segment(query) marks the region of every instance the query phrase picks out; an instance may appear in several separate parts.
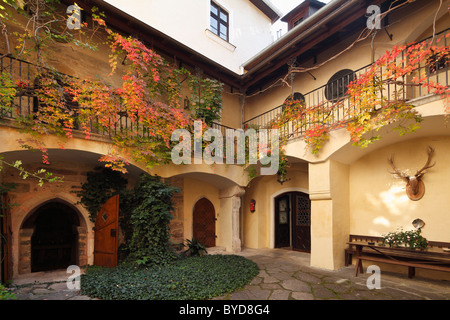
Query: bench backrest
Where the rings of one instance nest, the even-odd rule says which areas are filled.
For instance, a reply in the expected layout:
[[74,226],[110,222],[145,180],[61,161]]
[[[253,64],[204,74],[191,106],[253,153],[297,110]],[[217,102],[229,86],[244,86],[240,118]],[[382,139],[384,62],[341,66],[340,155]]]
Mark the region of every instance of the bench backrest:
[[[380,242],[382,241],[382,237],[374,236],[358,235],[350,234],[349,237],[349,242],[355,241],[372,242]],[[429,241],[428,242],[428,246],[433,248],[450,248],[450,242]]]

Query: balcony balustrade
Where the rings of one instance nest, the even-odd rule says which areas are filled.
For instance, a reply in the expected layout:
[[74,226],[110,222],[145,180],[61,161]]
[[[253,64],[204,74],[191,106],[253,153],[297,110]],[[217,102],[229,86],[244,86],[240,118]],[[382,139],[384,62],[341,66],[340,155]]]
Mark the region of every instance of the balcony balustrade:
[[[288,141],[293,139],[300,138],[312,126],[316,126],[318,121],[322,121],[324,126],[339,127],[335,124],[344,124],[355,116],[354,106],[348,97],[347,88],[350,82],[355,81],[373,65],[371,64],[354,71],[345,69],[338,77],[333,78],[327,83],[296,98],[302,101],[302,108],[316,111],[310,112],[302,110],[306,118],[285,122],[279,129],[282,137]],[[412,83],[411,78],[426,74],[427,85],[430,81],[442,84],[448,87],[450,74],[449,68],[450,62],[450,57],[446,56],[435,61],[423,60],[414,71],[397,79],[382,78],[386,73],[384,67],[380,67],[378,81],[383,81],[383,88],[378,93],[379,98],[398,100],[408,101],[429,95],[426,87]],[[243,128],[270,128],[282,115],[287,105],[283,104],[247,120],[243,124]],[[432,43],[441,46],[448,46],[449,28],[433,36],[418,42],[424,42],[427,47],[439,37],[441,39],[439,43]],[[395,63],[404,67],[406,62],[405,57],[408,47],[395,58]]]

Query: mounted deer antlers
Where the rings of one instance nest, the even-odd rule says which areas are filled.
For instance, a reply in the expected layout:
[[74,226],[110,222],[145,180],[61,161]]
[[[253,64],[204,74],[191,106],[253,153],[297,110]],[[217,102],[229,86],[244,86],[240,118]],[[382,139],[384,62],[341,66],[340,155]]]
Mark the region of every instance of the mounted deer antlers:
[[388,161],[394,170],[394,172],[390,172],[398,177],[406,181],[406,192],[408,196],[411,200],[418,200],[422,198],[426,189],[422,180],[423,175],[426,173],[426,170],[434,166],[435,164],[430,165],[431,159],[434,153],[434,149],[428,145],[427,151],[428,155],[428,159],[425,165],[421,169],[417,171],[415,175],[411,176],[397,169],[394,163],[393,156],[392,154]]

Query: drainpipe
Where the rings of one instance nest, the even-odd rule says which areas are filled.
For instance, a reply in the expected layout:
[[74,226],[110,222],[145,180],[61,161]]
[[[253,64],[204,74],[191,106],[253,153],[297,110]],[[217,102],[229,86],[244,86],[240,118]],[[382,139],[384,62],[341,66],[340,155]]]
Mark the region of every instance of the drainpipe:
[[376,30],[372,35],[371,47],[372,51],[372,55],[371,59],[372,65],[375,61],[375,55],[374,40],[377,33]]
[[241,117],[240,126],[243,130],[244,125],[245,113],[245,90],[243,89],[241,89],[240,92],[241,93],[240,97],[240,101]]

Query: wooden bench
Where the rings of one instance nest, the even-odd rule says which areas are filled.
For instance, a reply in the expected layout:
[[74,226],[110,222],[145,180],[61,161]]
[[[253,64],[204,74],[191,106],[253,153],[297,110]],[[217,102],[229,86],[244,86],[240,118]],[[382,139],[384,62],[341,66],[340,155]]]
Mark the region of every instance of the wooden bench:
[[[349,243],[356,242],[365,242],[369,243],[370,242],[379,243],[382,241],[382,237],[373,236],[357,235],[350,234],[349,237]],[[348,266],[352,264],[352,258],[355,253],[356,255],[356,249],[355,245],[349,244],[348,248],[345,249],[345,266]]]
[[348,245],[350,246],[345,250],[345,261],[346,267],[352,263],[353,255],[356,255],[355,276],[357,276],[358,272],[363,272],[362,267],[362,261],[364,260],[391,264],[396,265],[408,266],[408,277],[412,278],[415,274],[415,268],[423,268],[432,270],[445,271],[450,272],[450,252],[444,251],[444,248],[450,248],[450,243],[442,242],[429,241],[429,247],[424,250],[404,248],[405,247],[388,247],[381,246],[381,237],[354,235],[350,235]]

